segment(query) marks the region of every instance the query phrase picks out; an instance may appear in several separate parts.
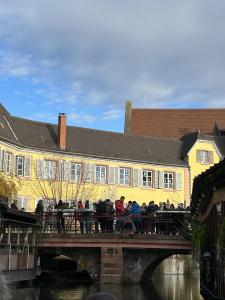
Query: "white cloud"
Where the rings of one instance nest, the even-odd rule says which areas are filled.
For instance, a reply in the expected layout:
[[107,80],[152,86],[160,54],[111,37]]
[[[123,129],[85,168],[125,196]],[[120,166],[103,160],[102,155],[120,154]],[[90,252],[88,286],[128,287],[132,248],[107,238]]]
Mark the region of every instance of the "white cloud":
[[57,116],[52,113],[48,113],[49,112],[45,113],[34,113],[30,116],[28,116],[28,119],[35,120],[48,123],[56,123],[57,119]]
[[213,1],[205,0],[194,0],[184,1],[176,0],[166,1],[144,0],[140,2],[132,0],[112,1],[93,0],[88,2],[84,0],[68,0],[66,5],[61,1],[43,1],[13,0],[0,3],[0,34],[1,42],[9,51],[3,51],[0,55],[0,75],[5,76],[30,77],[34,84],[43,83],[46,87],[46,93],[42,94],[42,102],[53,105],[58,104],[80,105],[84,110],[88,105],[108,109],[112,105],[119,109],[124,108],[124,101],[128,98],[134,100],[134,106],[144,106],[145,78],[149,77],[148,103],[153,107],[160,107],[190,105],[195,105],[196,101],[201,105],[212,106],[212,99],[216,105],[225,106],[224,98],[225,90],[224,80],[225,76],[225,36],[223,35],[225,2],[219,0],[216,6]]
[[34,67],[32,66],[31,59],[31,55],[27,54],[12,53],[8,51],[0,51],[0,74],[1,76],[12,77],[26,77],[30,75],[34,72]]
[[120,109],[114,109],[107,111],[103,113],[100,117],[100,119],[104,121],[115,120],[121,118],[122,114],[123,116],[123,111]]
[[82,113],[82,112],[80,113],[71,113],[68,115],[68,119],[73,122],[77,125],[82,124],[84,125],[88,123],[89,124],[91,124],[97,120],[97,117],[93,115],[91,115],[87,113]]

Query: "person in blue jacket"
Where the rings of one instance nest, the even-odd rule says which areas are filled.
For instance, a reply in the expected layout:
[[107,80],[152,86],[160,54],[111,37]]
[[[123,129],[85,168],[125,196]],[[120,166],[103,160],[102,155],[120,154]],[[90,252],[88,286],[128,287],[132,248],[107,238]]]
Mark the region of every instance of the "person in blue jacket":
[[141,209],[139,205],[138,205],[136,201],[134,201],[133,200],[132,205],[130,209],[130,212],[132,215],[133,220],[135,228],[135,233],[141,233]]

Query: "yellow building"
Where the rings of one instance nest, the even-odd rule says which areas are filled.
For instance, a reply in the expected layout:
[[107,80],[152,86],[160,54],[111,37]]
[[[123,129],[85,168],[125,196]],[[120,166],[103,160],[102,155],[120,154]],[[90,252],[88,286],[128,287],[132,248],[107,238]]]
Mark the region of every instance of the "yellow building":
[[157,203],[168,201],[176,205],[181,202],[189,206],[190,201],[191,184],[195,176],[220,160],[224,156],[214,139],[202,135],[198,132],[186,136],[182,139],[141,136],[69,126],[66,125],[66,114],[60,114],[58,118],[58,125],[33,121],[12,116],[2,105],[0,111],[0,168],[6,175],[13,174],[18,186],[17,204],[29,211],[33,211],[39,199],[52,199],[57,201],[61,199],[68,202],[88,199],[92,201],[109,198],[116,200],[122,195],[126,196],[126,201],[135,200],[139,203],[148,202],[153,200]]
[[134,136],[111,132],[66,126],[66,118],[65,114],[60,114],[57,125],[32,121],[12,116],[1,106],[0,124],[1,170],[7,174],[12,174],[19,179],[17,200],[19,207],[23,207],[27,210],[34,210],[37,200],[44,198],[71,201],[88,198],[93,201],[102,198],[110,198],[114,200],[123,195],[129,200],[135,200],[141,203],[153,200],[157,203],[168,200],[173,203],[188,201],[190,197],[189,178],[189,168],[187,163],[179,157],[182,146],[182,142],[175,140]]
[[192,188],[195,177],[202,173],[213,165],[217,163],[224,157],[225,145],[225,136],[211,136],[203,134],[199,131],[191,134],[187,135],[182,138],[183,146],[181,155],[186,162],[187,162],[190,167],[190,174],[191,190]]

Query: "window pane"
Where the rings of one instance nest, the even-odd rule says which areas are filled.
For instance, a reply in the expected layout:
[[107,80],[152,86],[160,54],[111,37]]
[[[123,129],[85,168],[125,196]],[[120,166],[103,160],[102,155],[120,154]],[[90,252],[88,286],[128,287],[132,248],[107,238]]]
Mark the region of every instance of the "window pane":
[[164,188],[174,189],[173,188],[173,173],[166,173],[165,171],[164,176]]
[[96,166],[96,182],[99,183],[105,183],[106,181],[106,167],[104,166]]
[[120,168],[120,184],[125,185],[129,185],[130,181],[130,169],[124,168]]
[[17,171],[17,175],[22,176],[24,176],[24,157],[18,156],[17,157],[17,162],[16,167]]

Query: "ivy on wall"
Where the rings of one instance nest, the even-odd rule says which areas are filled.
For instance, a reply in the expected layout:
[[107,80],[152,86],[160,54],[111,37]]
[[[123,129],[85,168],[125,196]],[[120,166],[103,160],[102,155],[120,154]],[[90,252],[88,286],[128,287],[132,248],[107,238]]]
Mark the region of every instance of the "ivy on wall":
[[221,248],[225,248],[225,219],[224,217],[220,230],[220,234],[219,238],[220,246]]
[[203,254],[203,252],[211,250],[213,243],[213,238],[206,224],[202,224],[204,225],[199,225],[194,229],[192,239],[192,243],[193,247],[199,249]]

